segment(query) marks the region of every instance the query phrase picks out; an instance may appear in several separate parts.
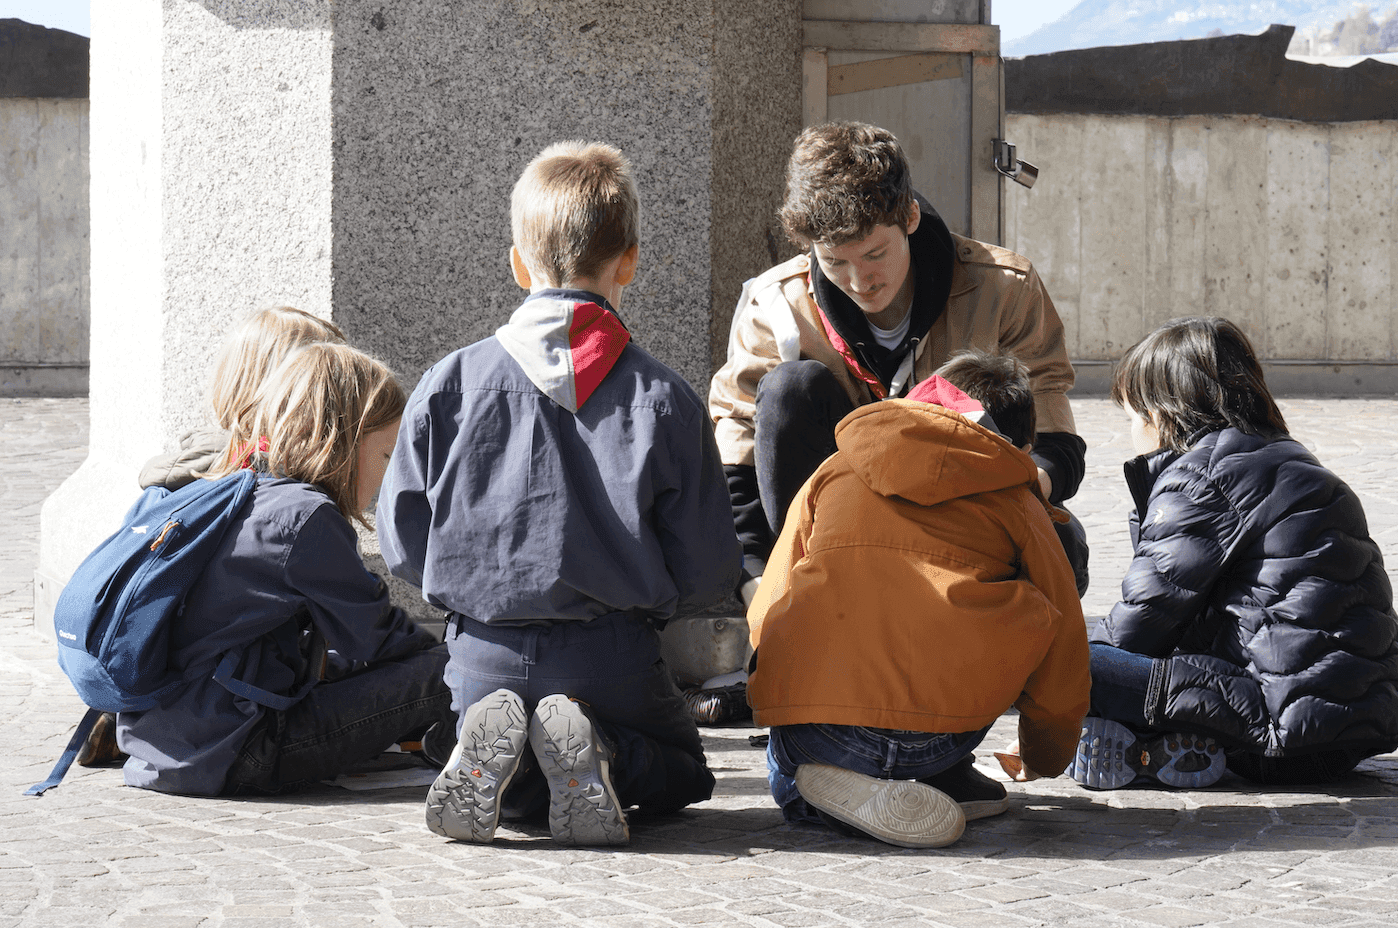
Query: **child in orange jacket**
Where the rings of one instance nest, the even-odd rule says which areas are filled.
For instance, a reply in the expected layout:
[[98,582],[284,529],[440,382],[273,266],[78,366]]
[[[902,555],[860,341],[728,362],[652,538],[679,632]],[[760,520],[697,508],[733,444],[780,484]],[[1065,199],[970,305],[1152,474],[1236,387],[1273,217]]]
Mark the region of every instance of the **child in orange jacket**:
[[1004,786],[975,771],[971,753],[998,717],[1013,705],[1019,710],[1020,780],[1060,773],[1073,757],[1090,689],[1086,631],[1071,569],[1053,525],[1065,516],[1045,501],[1028,448],[1033,439],[1033,403],[1024,365],[1011,357],[984,354],[957,357],[942,369],[984,395],[994,414],[938,375],[920,384],[905,398],[857,408],[836,427],[837,452],[816,470],[794,501],[748,617],[757,654],[747,689],[757,724],[771,726],[768,781],[787,821],[838,822],[886,842],[909,847],[936,847],[956,841],[968,820],[1001,813],[1009,806]]

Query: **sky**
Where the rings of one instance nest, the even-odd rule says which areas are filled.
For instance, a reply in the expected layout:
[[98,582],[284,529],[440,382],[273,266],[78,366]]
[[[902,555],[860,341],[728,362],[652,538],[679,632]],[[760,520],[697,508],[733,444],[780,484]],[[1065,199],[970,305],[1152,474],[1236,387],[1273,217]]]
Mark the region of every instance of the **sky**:
[[[1060,18],[1079,4],[1082,0],[991,0],[992,22],[1001,26],[1001,46],[1013,40],[1027,35],[1041,26]],[[4,0],[0,0],[0,7],[4,6]]]
[[[17,18],[37,24],[90,36],[89,0],[0,0],[0,18]],[[1074,7],[1081,0],[992,0],[992,20],[1002,28],[1002,44],[1026,35],[1040,26],[1057,19]]]
[[0,0],[0,18],[18,18],[30,23],[63,30],[90,37],[89,0]]

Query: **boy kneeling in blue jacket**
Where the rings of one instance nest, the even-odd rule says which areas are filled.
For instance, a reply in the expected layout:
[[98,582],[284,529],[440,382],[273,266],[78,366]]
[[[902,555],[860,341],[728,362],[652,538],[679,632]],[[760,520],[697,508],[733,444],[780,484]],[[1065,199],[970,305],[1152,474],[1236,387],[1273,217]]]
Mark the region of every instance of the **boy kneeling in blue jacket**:
[[451,353],[426,373],[409,400],[377,511],[382,555],[395,574],[421,586],[425,599],[449,612],[447,681],[460,716],[459,745],[427,796],[427,824],[436,834],[481,843],[491,842],[499,820],[528,818],[546,808],[553,839],[569,845],[624,844],[630,839],[625,807],[668,812],[711,797],[713,785],[697,728],[660,655],[657,623],[716,602],[736,589],[740,560],[723,472],[704,405],[679,375],[634,344],[616,311],[638,265],[638,197],[629,162],[610,145],[567,142],[549,147],[530,163],[512,191],[514,280],[531,294],[494,336]]

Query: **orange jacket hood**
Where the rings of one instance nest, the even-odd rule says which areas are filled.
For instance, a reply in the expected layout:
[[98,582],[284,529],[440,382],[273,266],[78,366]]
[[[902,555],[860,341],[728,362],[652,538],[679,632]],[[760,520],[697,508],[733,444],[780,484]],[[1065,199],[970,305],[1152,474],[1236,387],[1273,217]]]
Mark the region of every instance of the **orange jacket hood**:
[[912,400],[890,400],[856,409],[836,427],[836,444],[853,472],[872,490],[882,496],[900,498],[926,507],[950,500],[1025,484],[1037,487],[1037,467],[1031,458],[992,431],[945,407]]

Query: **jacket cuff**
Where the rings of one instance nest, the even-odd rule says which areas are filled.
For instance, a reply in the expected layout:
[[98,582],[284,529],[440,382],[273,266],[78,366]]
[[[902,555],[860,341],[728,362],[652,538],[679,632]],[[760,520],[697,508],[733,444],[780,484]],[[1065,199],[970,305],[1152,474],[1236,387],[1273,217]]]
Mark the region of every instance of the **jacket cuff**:
[[765,561],[756,555],[750,554],[744,554],[739,582],[739,588],[754,579],[760,579],[765,571]]
[[1048,475],[1054,487],[1049,501],[1057,507],[1076,494],[1085,473],[1085,442],[1080,436],[1065,432],[1039,432],[1030,456]]
[[[736,533],[744,551],[744,570],[748,571],[750,560],[762,566],[770,555],[775,539],[761,502],[755,466],[725,464],[724,468]],[[760,576],[762,571],[760,566],[751,576]]]

